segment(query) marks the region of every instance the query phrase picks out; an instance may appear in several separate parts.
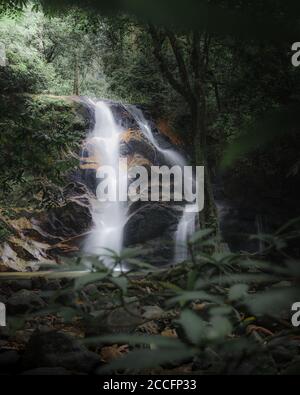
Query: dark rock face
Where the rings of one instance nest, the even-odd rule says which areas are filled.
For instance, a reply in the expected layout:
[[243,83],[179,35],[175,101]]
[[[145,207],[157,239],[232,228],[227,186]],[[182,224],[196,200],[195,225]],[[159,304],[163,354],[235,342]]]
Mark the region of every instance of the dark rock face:
[[79,341],[64,333],[60,332],[51,331],[42,333],[38,332],[34,333],[26,347],[22,362],[25,369],[28,370],[45,367],[50,368],[63,368],[70,371],[89,373],[93,372],[100,364],[100,359],[98,355],[87,350]]
[[91,217],[90,212],[88,206],[81,206],[74,202],[68,202],[67,204],[61,207],[52,209],[48,211],[47,218],[45,222],[41,224],[42,229],[53,235],[57,237],[68,238],[76,236],[88,230],[90,226],[91,222]]
[[129,158],[137,154],[155,164],[157,156],[157,153],[155,149],[152,145],[139,130],[127,130],[121,135],[120,152],[121,156]]
[[173,236],[176,229],[179,217],[178,211],[171,205],[164,205],[158,202],[136,202],[131,206],[129,217],[124,229],[124,247],[141,247],[145,254],[140,256],[139,258],[151,264],[163,266],[170,262],[174,254]]
[[151,203],[140,204],[132,210],[133,214],[128,220],[125,226],[124,233],[124,242],[125,246],[139,243],[143,243],[151,239],[153,239],[167,231],[168,229],[176,227],[178,220],[177,214],[172,207],[163,206],[162,204],[149,202]]

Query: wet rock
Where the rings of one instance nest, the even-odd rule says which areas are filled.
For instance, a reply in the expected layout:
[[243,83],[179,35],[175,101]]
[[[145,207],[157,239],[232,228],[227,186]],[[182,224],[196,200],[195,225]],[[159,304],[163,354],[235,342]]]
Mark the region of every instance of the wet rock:
[[16,331],[15,336],[14,334],[14,339],[17,343],[22,344],[27,344],[31,337],[34,332],[34,330],[33,328],[29,328],[31,329],[21,330]]
[[0,303],[2,303],[6,304],[7,302],[7,296],[3,294],[0,294]]
[[289,339],[288,341],[284,338],[277,338],[272,339],[268,342],[268,346],[273,357],[277,364],[282,365],[283,365],[292,359],[298,356],[300,352],[300,346],[298,341],[296,340]]
[[153,163],[157,162],[156,161],[157,153],[155,149],[148,139],[147,140],[140,130],[132,130],[130,129],[122,133],[121,137],[120,148],[120,154],[125,157],[131,157],[137,154],[141,155],[144,158]]
[[32,279],[32,289],[37,289],[45,291],[52,291],[57,290],[61,288],[60,282],[58,279],[54,279],[48,280],[47,278],[43,277],[40,277]]
[[13,271],[27,271],[29,266],[30,268],[30,264],[24,260],[25,259],[19,257],[17,253],[16,253],[7,242],[0,246],[0,272]]
[[79,204],[75,202],[68,202],[67,204],[61,207],[56,208],[49,210],[45,219],[45,222],[41,223],[41,228],[50,234],[54,235],[58,238],[68,238],[72,237],[77,236],[89,229],[91,222],[91,215],[88,207]]
[[9,345],[8,341],[1,339],[0,340],[0,350],[5,348]]
[[115,333],[129,333],[146,320],[142,317],[142,313],[138,303],[133,303],[127,306],[127,310],[122,307],[118,307],[114,309],[110,312],[104,309],[95,313],[93,317],[89,317],[84,321],[86,336],[94,336]]
[[94,302],[98,304],[99,297],[101,298],[100,292],[95,284],[90,284],[86,287],[85,287],[83,291],[86,296],[87,294],[87,297],[89,300]]
[[159,319],[163,316],[164,312],[159,306],[144,306],[143,310],[144,310],[143,314],[143,318],[152,320]]
[[20,314],[33,311],[38,310],[45,307],[46,305],[43,299],[36,293],[31,291],[25,290],[20,290],[14,294],[8,299],[7,304],[7,311],[9,315]]
[[61,367],[70,371],[89,373],[94,371],[100,365],[100,359],[98,355],[89,351],[76,339],[64,333],[60,332],[51,331],[49,332],[35,332],[27,345],[23,358],[23,365],[26,370],[43,367]]
[[132,215],[127,222],[124,229],[124,245],[129,246],[133,244],[142,243],[161,235],[172,226],[176,228],[176,224],[178,223],[178,216],[173,208],[159,204],[150,203],[144,205],[137,201],[138,204],[133,208],[131,208]]
[[32,289],[32,280],[30,279],[25,279],[23,280],[16,280],[10,281],[9,280],[8,285],[11,289],[11,290],[15,292],[23,289],[30,290]]
[[229,361],[225,367],[223,374],[232,375],[232,374],[237,375],[274,375],[278,374],[276,366],[272,357],[267,353],[259,353],[249,356],[248,358],[240,361],[234,360]]

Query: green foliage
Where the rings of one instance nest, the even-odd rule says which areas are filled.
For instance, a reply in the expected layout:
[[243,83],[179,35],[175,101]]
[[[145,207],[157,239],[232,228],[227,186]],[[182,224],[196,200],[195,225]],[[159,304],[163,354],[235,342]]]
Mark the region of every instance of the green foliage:
[[236,160],[254,150],[265,146],[270,143],[279,136],[290,134],[296,127],[296,121],[298,113],[298,106],[293,106],[286,108],[281,108],[280,110],[274,111],[270,114],[264,116],[264,119],[260,122],[256,121],[242,136],[233,141],[224,154],[222,164],[223,168],[227,167],[234,164]]
[[[67,278],[64,289],[52,292],[50,308],[33,314],[32,318],[41,314],[58,313],[65,323],[78,325],[78,320],[89,328],[100,320],[106,329],[107,336],[102,334],[102,325],[97,330],[101,333],[83,340],[84,344],[93,349],[105,344],[127,345],[130,349],[128,354],[102,367],[98,373],[117,372],[134,373],[157,367],[175,366],[189,362],[198,367],[197,372],[227,374],[236,372],[247,373],[249,368],[255,373],[282,373],[289,367],[293,366],[295,353],[291,352],[289,361],[277,361],[277,356],[283,348],[289,349],[291,335],[299,333],[299,329],[292,328],[287,320],[289,316],[292,303],[300,297],[299,287],[294,286],[300,278],[299,261],[283,258],[278,262],[250,255],[214,252],[200,253],[205,247],[205,239],[211,240],[213,246],[215,237],[209,230],[203,230],[188,244],[192,250],[192,260],[183,263],[173,269],[128,271],[109,269],[103,266],[100,257],[89,258],[88,264],[92,271],[85,270],[86,258],[78,258],[73,267],[68,264],[57,272],[53,271],[49,273],[49,278]],[[109,333],[110,312],[122,309],[127,315],[127,320],[143,320],[139,310],[133,310],[131,306],[137,303],[142,306],[149,303],[159,305],[164,313],[158,322],[168,322],[168,326],[176,330],[177,338],[159,335],[144,335],[139,332],[139,325],[135,328],[136,333],[125,333],[117,334]],[[92,285],[105,297],[109,297],[109,307],[101,303],[102,309],[98,310],[93,306],[99,296],[86,306],[81,302],[77,304],[75,300],[83,300]],[[278,230],[275,237],[288,239],[288,235],[299,236],[299,220],[294,219]],[[115,262],[115,267],[119,267],[120,263],[139,255],[139,251],[131,249],[118,255],[110,251],[110,256]],[[230,261],[230,269],[224,272],[215,266],[225,267]],[[283,253],[286,247],[278,250],[275,244],[274,249],[277,255]],[[16,317],[19,329],[23,317]],[[27,314],[26,321],[31,318]],[[269,245],[266,251],[270,251]]]
[[[78,160],[75,154],[79,152],[79,147],[87,127],[86,120],[82,118],[76,110],[78,106],[69,101],[48,96],[15,96],[11,97],[1,96],[1,129],[0,144],[2,153],[0,161],[2,169],[0,179],[1,184],[2,198],[9,196],[16,200],[22,198],[22,193],[26,195],[26,187],[31,198],[40,191],[46,193],[52,185],[60,185],[68,171],[75,168],[78,164]],[[18,190],[19,186],[23,187]]]
[[[104,267],[102,257],[84,257],[90,272],[79,258],[73,268],[67,265],[56,272],[49,272],[48,278],[67,278],[65,289],[51,293],[51,308],[39,314],[58,313],[65,323],[95,324],[99,333],[108,326],[107,316],[111,310],[126,312],[127,317],[142,319],[140,312],[132,309],[132,305],[150,303],[160,307],[169,326],[177,332],[177,339],[160,336],[139,336],[132,334],[102,336],[85,340],[90,345],[125,343],[131,347],[128,355],[106,366],[102,371],[133,371],[190,361],[202,373],[231,373],[250,365],[254,372],[289,372],[289,364],[273,362],[283,346],[288,349],[291,335],[300,331],[291,328],[288,319],[292,302],[299,299],[299,254],[293,254],[299,240],[299,220],[295,219],[272,234],[257,234],[250,239],[263,241],[263,251],[256,255],[220,251],[218,239],[209,228],[198,231],[187,243],[191,258],[175,268],[158,270],[138,259],[139,251],[130,249],[118,254],[110,250],[104,255],[113,261],[110,269]],[[79,116],[75,105],[64,98],[54,98],[50,94],[71,95],[78,89],[81,94],[115,98],[149,106],[157,117],[166,117],[192,146],[192,118],[187,101],[170,88],[153,53],[153,43],[144,20],[125,14],[98,19],[99,11],[108,16],[112,6],[106,2],[65,1],[34,1],[34,12],[27,8],[29,1],[0,1],[0,12],[15,18],[2,17],[0,21],[1,40],[5,44],[8,65],[0,70],[0,99],[1,199],[12,204],[33,204],[30,200],[41,194],[43,203],[48,205],[59,196],[65,175],[79,164],[76,155],[87,127],[85,120]],[[194,29],[202,35],[199,44],[202,50],[210,43],[205,61],[207,68],[201,77],[206,101],[206,118],[201,120],[207,128],[208,163],[214,171],[223,156],[223,165],[236,164],[230,179],[252,177],[266,189],[265,179],[272,180],[271,186],[279,184],[278,190],[286,190],[282,181],[287,174],[297,175],[299,148],[296,118],[300,98],[295,90],[299,85],[299,76],[290,65],[287,42],[282,42],[283,33],[291,33],[292,20],[298,25],[283,2],[266,2],[255,6],[253,2],[201,2],[196,13],[183,2],[173,3],[166,13],[162,6],[156,13],[152,4],[141,5],[136,2],[129,8],[138,17],[148,16],[156,22],[163,21],[173,29],[189,76],[194,75],[191,46]],[[168,40],[162,40],[161,47],[165,61],[175,80],[182,82],[176,58]],[[91,284],[101,290],[110,303],[95,307],[95,300],[79,303],[86,295]],[[19,329],[32,316],[11,318],[11,330]],[[0,242],[9,237],[9,230],[0,223]],[[94,7],[94,16],[73,9],[73,4],[86,11]],[[269,37],[274,31],[278,42],[266,42],[260,37]],[[245,20],[250,6],[254,7],[250,26]],[[277,27],[288,20],[287,28],[284,32]],[[261,335],[253,323],[267,331]],[[173,7],[182,20],[169,12]],[[118,1],[117,9],[125,10]],[[45,17],[41,9],[53,17]],[[232,12],[227,5],[236,6]],[[230,147],[224,154],[224,145]],[[273,343],[279,338],[279,346]]]
[[34,24],[32,25],[26,23],[5,18],[0,20],[0,27],[1,43],[5,46],[6,56],[6,66],[0,68],[0,89],[2,94],[20,93],[24,92],[29,93],[42,92],[46,90],[54,77],[54,72],[53,68],[45,63],[41,54],[32,43],[32,39],[37,32]]

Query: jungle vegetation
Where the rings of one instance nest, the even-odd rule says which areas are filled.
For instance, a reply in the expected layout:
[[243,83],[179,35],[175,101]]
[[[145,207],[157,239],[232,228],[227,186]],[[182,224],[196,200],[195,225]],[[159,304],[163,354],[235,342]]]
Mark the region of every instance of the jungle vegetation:
[[[206,167],[206,205],[200,219],[203,226],[189,242],[191,259],[175,267],[157,271],[146,263],[135,259],[136,251],[125,251],[121,256],[113,255],[117,265],[124,260],[130,261],[136,271],[115,273],[90,258],[94,273],[78,279],[68,279],[51,296],[47,315],[60,311],[60,325],[78,325],[85,337],[83,342],[92,350],[101,354],[103,365],[98,372],[135,372],[154,369],[208,373],[284,374],[299,373],[299,329],[291,325],[291,305],[300,300],[299,279],[299,157],[300,141],[299,136],[300,72],[291,62],[292,44],[300,38],[299,3],[295,1],[262,1],[216,0],[163,2],[55,0],[0,0],[0,41],[5,47],[7,65],[0,68],[0,199],[2,208],[43,206],[58,195],[48,193],[63,185],[65,174],[78,163],[66,153],[78,146],[87,126],[74,116],[66,115],[64,97],[77,95],[106,98],[140,105],[149,110],[156,119],[166,120],[189,154],[192,162]],[[225,194],[239,201],[247,199],[274,217],[268,231],[248,237],[262,242],[262,249],[254,253],[221,250],[214,186],[221,177],[224,181]],[[112,311],[121,311],[132,323],[130,333],[114,334],[105,320]],[[42,310],[31,315],[11,317],[11,332],[18,331],[26,321],[44,316]],[[81,257],[70,262],[66,259],[66,270],[81,268]],[[156,306],[147,317],[140,320],[140,307]],[[0,238],[5,240],[9,231],[0,223]],[[99,331],[99,320],[106,323]],[[277,207],[283,208],[277,218]],[[56,125],[51,124],[55,113]],[[101,297],[102,305],[95,303]],[[42,191],[42,198],[35,198]]]

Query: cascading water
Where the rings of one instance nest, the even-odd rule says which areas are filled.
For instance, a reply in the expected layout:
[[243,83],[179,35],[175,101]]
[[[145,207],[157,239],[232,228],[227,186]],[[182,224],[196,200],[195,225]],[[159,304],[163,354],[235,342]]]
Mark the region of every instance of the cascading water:
[[[124,130],[116,121],[109,104],[103,101],[93,102],[89,100],[95,111],[95,124],[93,130],[87,139],[86,144],[91,152],[88,152],[89,158],[96,164],[95,168],[100,169],[104,166],[110,166],[114,171],[104,180],[100,182],[99,187],[105,183],[106,187],[115,193],[116,199],[111,201],[101,199],[101,196],[91,200],[91,211],[93,223],[93,227],[85,242],[85,250],[88,255],[92,255],[99,256],[106,266],[112,266],[113,262],[111,258],[107,256],[108,250],[112,250],[117,253],[121,253],[123,242],[123,233],[124,227],[128,218],[128,204],[124,201],[120,201],[119,196],[120,185],[125,182],[127,185],[127,174],[126,170],[122,171],[120,164],[120,135]],[[134,106],[123,106],[132,117],[141,131],[148,140],[160,155],[161,165],[166,164],[172,166],[176,165],[182,167],[186,165],[186,161],[184,157],[174,149],[162,147],[141,110]],[[187,239],[195,232],[196,222],[196,213],[190,212],[191,204],[187,204],[185,208],[174,238],[175,244],[175,261],[180,262],[187,258],[188,254],[186,244]]]
[[192,205],[186,204],[183,214],[179,222],[175,235],[175,263],[180,263],[188,258],[188,253],[187,242],[190,237],[195,233],[196,229],[196,223],[197,213],[190,210]]
[[149,124],[145,118],[143,113],[140,109],[132,105],[128,105],[124,108],[130,113],[137,123],[139,127],[144,134],[155,148],[155,149],[163,155],[166,161],[169,165],[174,165],[185,166],[186,162],[182,155],[181,155],[173,149],[164,148],[160,147],[153,133]]
[[[183,213],[174,236],[175,246],[174,262],[177,263],[184,261],[188,257],[187,240],[195,233],[196,227],[196,222],[197,214],[191,210],[191,204],[187,204],[184,209]],[[167,149],[160,147],[153,133],[149,124],[145,118],[143,112],[135,106],[126,106],[126,110],[131,114],[144,134],[156,149],[156,150],[162,154],[166,162],[173,166],[174,165],[178,165],[183,168],[187,163],[185,158],[173,149]]]
[[123,228],[126,220],[127,204],[118,199],[118,188],[122,177],[127,177],[127,173],[123,173],[121,168],[119,168],[119,138],[121,130],[115,120],[109,105],[101,101],[93,103],[95,110],[95,124],[94,129],[88,139],[88,144],[93,147],[94,160],[99,167],[104,165],[109,166],[114,170],[106,181],[109,189],[110,187],[117,197],[114,201],[101,201],[100,197],[91,201],[91,211],[93,222],[93,228],[89,236],[86,241],[85,249],[88,254],[102,256],[101,258],[108,266],[112,264],[110,257],[105,257],[108,253],[107,248],[114,251],[119,254],[122,248],[123,232]]

